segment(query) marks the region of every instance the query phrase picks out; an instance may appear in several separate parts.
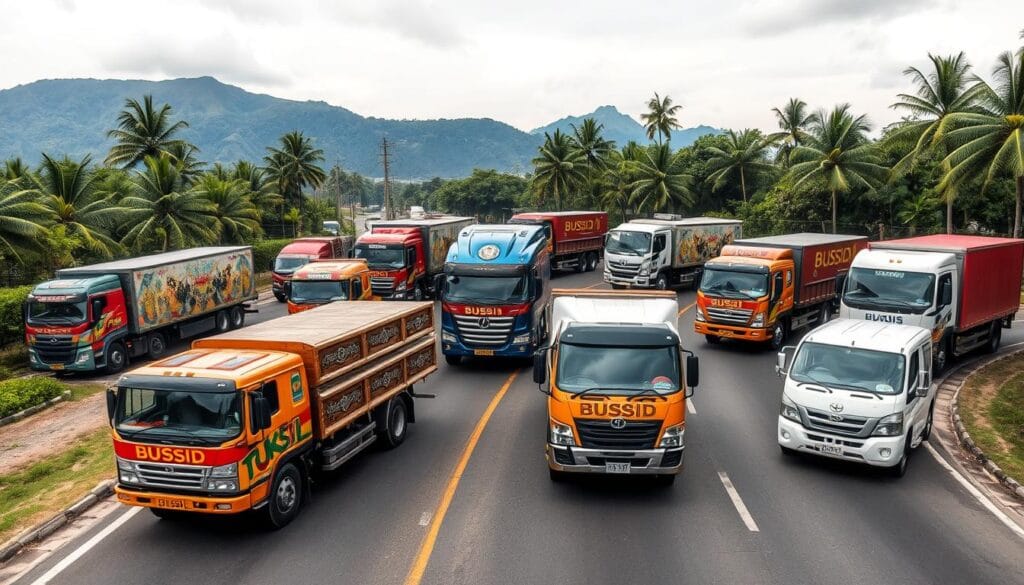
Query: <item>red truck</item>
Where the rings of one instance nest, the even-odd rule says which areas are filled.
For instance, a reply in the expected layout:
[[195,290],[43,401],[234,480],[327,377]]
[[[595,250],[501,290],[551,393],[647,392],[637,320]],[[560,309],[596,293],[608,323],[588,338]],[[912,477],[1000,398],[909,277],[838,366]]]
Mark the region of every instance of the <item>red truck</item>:
[[919,237],[870,243],[870,249],[858,254],[853,264],[843,297],[842,315],[849,317],[881,322],[916,325],[932,331],[932,353],[935,369],[943,370],[950,359],[979,348],[993,353],[1000,345],[1002,328],[1009,328],[1019,307],[1024,257],[1024,240],[966,235],[932,235]]
[[608,217],[606,212],[582,211],[565,211],[563,212],[537,212],[516,214],[509,220],[510,224],[544,225],[547,229],[552,269],[557,270],[575,269],[577,272],[592,271],[596,269],[603,255],[604,238],[608,231]]
[[355,244],[354,257],[368,260],[370,271],[370,279],[373,295],[385,299],[405,299],[420,300],[433,296],[433,278],[442,272],[449,247],[457,240],[460,231],[474,222],[472,217],[428,216],[421,218],[373,222],[371,230],[359,237]]
[[286,302],[287,295],[284,289],[284,283],[295,270],[314,260],[322,260],[346,258],[351,247],[352,236],[329,236],[327,237],[304,237],[296,239],[282,248],[271,266],[272,276],[272,291],[276,299],[280,302]]

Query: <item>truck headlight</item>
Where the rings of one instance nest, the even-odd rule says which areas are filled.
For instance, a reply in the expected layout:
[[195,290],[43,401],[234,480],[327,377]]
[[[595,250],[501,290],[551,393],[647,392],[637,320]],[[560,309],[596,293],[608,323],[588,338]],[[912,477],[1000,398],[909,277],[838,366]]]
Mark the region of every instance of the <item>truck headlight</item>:
[[211,468],[210,477],[229,477],[233,478],[237,476],[237,463],[238,462]]
[[141,483],[135,469],[135,463],[131,461],[117,458],[118,477],[120,482],[124,483],[133,484]]
[[525,334],[518,335],[513,338],[512,344],[524,344],[531,343],[533,337],[532,333],[527,333]]
[[237,462],[211,468],[206,484],[206,489],[212,491],[237,491],[238,487],[237,473],[238,469]]
[[550,442],[556,445],[575,446],[574,436],[571,427],[551,419],[550,422]]
[[902,411],[885,417],[880,420],[872,433],[872,436],[899,436],[903,434],[903,424],[904,420]]
[[77,364],[83,364],[89,361],[93,357],[92,350],[87,348],[81,351],[76,361]]
[[760,312],[755,315],[753,320],[751,323],[751,327],[763,327],[765,322],[765,312]]
[[407,284],[404,280],[397,285],[397,286],[395,290],[397,292],[403,292],[407,290]]
[[670,448],[681,447],[683,444],[685,429],[684,425],[676,425],[666,429],[662,436],[661,440],[659,444],[659,448]]
[[442,330],[442,342],[449,342],[453,343],[457,342],[456,335],[448,331]]
[[695,314],[695,320],[698,322],[706,322],[706,318],[703,309],[699,305],[694,308],[696,309]]
[[783,394],[780,410],[780,415],[784,418],[797,422],[801,422],[799,411],[794,402],[785,394]]
[[207,481],[206,489],[212,491],[229,491],[233,492],[238,490],[238,484],[236,479],[216,479],[212,478]]

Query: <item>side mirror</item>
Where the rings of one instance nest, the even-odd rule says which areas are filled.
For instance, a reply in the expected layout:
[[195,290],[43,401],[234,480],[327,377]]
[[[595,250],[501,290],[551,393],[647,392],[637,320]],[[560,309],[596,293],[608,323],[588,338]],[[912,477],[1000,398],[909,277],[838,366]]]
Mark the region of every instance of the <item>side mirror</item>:
[[686,366],[686,386],[690,388],[696,388],[699,384],[699,358],[694,355],[688,355],[686,358],[685,368]]
[[921,370],[918,375],[916,391],[916,396],[921,397],[927,397],[929,390],[929,382],[928,378],[929,376],[927,371]]
[[777,376],[782,377],[786,376],[788,374],[787,363],[789,354],[796,348],[793,346],[785,346],[777,353],[777,362],[775,369]]
[[106,405],[108,418],[108,422],[112,425],[116,410],[117,398],[117,394],[113,388],[108,388],[106,391]]
[[91,322],[94,323],[98,322],[106,305],[105,299],[101,297],[102,298],[95,298],[91,300]]
[[270,428],[272,423],[271,419],[271,415],[267,399],[261,395],[256,395],[254,399],[253,405],[255,413],[256,430],[265,430]]
[[439,299],[442,289],[443,290],[445,276],[442,272],[442,274],[436,274],[433,280],[433,284],[434,296]]
[[943,281],[940,291],[940,306],[944,307],[952,304],[952,285],[951,281]]
[[547,377],[547,349],[539,349],[534,353],[533,360],[533,379],[536,384],[545,384]]

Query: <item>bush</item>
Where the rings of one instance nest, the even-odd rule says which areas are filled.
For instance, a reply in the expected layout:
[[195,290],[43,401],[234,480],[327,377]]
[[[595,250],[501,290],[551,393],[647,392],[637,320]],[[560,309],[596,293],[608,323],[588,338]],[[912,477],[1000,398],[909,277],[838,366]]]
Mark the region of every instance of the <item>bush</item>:
[[255,270],[257,273],[269,271],[273,261],[284,246],[291,243],[292,239],[276,239],[257,242],[253,245],[253,250]]
[[62,394],[65,389],[64,385],[49,377],[37,376],[36,377],[11,379],[0,382],[0,417],[8,416],[20,411],[43,403]]
[[12,288],[0,288],[0,346],[24,339],[23,304],[26,298],[33,288],[32,285]]

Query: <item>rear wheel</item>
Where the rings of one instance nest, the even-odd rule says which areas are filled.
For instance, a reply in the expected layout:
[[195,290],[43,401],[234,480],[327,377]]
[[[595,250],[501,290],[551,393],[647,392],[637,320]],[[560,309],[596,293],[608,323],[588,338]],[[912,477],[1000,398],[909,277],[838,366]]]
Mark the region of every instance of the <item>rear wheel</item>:
[[452,366],[456,366],[460,365],[462,360],[461,356],[453,355],[445,355],[445,361],[448,365]]
[[222,333],[230,330],[230,317],[227,310],[218,311],[215,317],[216,323],[216,327],[217,331]]
[[279,529],[291,522],[299,514],[303,492],[302,477],[297,467],[291,463],[285,463],[276,475],[272,487],[268,504],[266,510],[266,521],[272,529]]
[[990,332],[989,338],[985,348],[986,353],[993,353],[997,352],[1000,346],[1001,342],[1002,328],[1000,322],[998,320],[992,324],[992,329]]
[[596,271],[599,261],[599,257],[597,252],[592,252],[588,255],[590,256],[587,269],[589,271]]
[[408,424],[408,414],[405,400],[399,396],[395,396],[388,403],[386,407],[378,416],[378,438],[384,441],[385,448],[392,449],[400,445],[406,439]]
[[577,258],[577,264],[575,268],[577,273],[582,273],[587,269],[588,259],[588,255],[585,253],[580,253]]
[[818,326],[828,323],[831,319],[832,315],[831,304],[827,302],[821,306],[818,322]]
[[121,372],[125,367],[127,363],[127,356],[125,346],[119,341],[111,344],[107,349],[105,371],[109,374],[115,374]]
[[230,313],[230,325],[232,329],[238,329],[244,326],[245,318],[245,312],[241,306],[236,306],[231,308]]
[[166,353],[167,349],[165,337],[160,332],[154,332],[149,335],[147,339],[147,354],[153,359],[158,359]]

